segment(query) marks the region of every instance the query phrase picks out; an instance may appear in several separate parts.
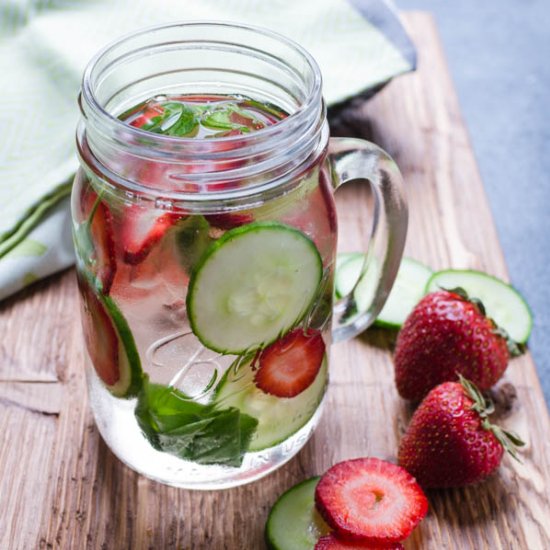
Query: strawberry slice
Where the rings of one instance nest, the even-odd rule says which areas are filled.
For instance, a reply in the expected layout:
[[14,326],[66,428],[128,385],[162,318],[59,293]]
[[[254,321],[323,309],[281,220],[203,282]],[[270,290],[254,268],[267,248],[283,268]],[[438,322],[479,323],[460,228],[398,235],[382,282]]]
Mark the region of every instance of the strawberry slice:
[[321,537],[315,545],[314,550],[391,550],[404,550],[402,543],[392,543],[388,545],[381,545],[370,543],[364,543],[356,541],[346,541],[338,538],[332,533]]
[[129,123],[132,127],[143,128],[153,124],[154,123],[153,118],[161,116],[164,114],[164,110],[160,104],[151,104],[146,107],[140,114]]
[[320,332],[313,330],[305,330],[299,328],[290,332],[263,350],[259,357],[259,366],[254,379],[256,386],[264,392],[279,397],[291,398],[301,393],[313,383],[321,367],[325,352],[325,345]]
[[112,285],[116,270],[115,246],[113,236],[113,224],[111,212],[103,202],[100,202],[93,217],[90,228],[91,236],[94,246],[96,256],[97,266],[96,275],[102,284],[102,290],[105,295],[109,294]]
[[219,229],[227,230],[254,222],[254,218],[252,214],[237,212],[227,212],[229,213],[211,214],[204,216],[210,225]]
[[327,523],[335,530],[339,538],[385,545],[405,540],[428,511],[428,502],[421,488],[407,471],[397,465],[375,458],[360,458],[337,463],[323,475],[316,488],[315,499],[317,508]]
[[83,191],[79,203],[80,207],[76,217],[81,221],[76,231],[76,240],[81,256],[91,271],[101,284],[102,291],[105,295],[109,294],[116,271],[115,245],[113,235],[113,217],[108,207],[91,187],[86,187]]
[[125,210],[121,225],[121,233],[120,237],[123,249],[123,259],[125,263],[132,265],[140,264],[149,254],[154,246],[162,239],[167,232],[183,216],[173,212],[168,212],[159,216],[149,210],[136,205],[132,205]]
[[78,279],[83,301],[83,329],[86,346],[93,365],[100,379],[108,386],[113,386],[120,380],[118,349],[118,340],[116,332],[110,317],[104,306],[90,286],[85,282],[83,277],[79,275]]

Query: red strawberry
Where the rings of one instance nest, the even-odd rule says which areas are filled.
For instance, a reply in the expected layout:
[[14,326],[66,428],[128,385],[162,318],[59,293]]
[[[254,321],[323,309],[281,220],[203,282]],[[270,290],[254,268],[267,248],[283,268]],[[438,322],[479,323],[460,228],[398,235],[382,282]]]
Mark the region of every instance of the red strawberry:
[[364,543],[356,541],[347,541],[339,539],[332,533],[321,537],[315,545],[314,550],[405,550],[402,544],[398,542],[387,545],[375,545],[371,543]]
[[112,386],[118,382],[120,375],[118,364],[118,338],[110,317],[103,305],[93,290],[83,277],[79,275],[78,280],[81,291],[83,312],[82,319],[84,336],[88,352],[93,365],[100,379],[108,386]]
[[139,128],[141,128],[146,125],[150,124],[155,117],[161,116],[164,114],[164,110],[160,104],[150,104],[134,119],[129,123],[132,126]]
[[395,353],[395,376],[398,392],[405,399],[420,400],[430,389],[443,382],[457,380],[459,373],[471,380],[483,390],[495,384],[505,371],[510,357],[506,335],[498,329],[492,320],[485,317],[483,307],[479,301],[467,299],[460,289],[452,291],[439,291],[425,296],[418,304],[407,319],[397,338]]
[[259,366],[254,379],[256,386],[266,393],[280,397],[291,398],[301,393],[313,383],[321,367],[325,352],[325,344],[319,331],[297,328],[264,349],[259,356]]
[[315,492],[315,500],[317,508],[329,526],[335,530],[338,537],[348,540],[352,540],[381,545],[386,545],[404,540],[424,517],[428,509],[428,502],[421,488],[407,471],[397,465],[375,458],[359,458],[339,463],[330,468],[320,479]]
[[136,265],[142,262],[148,255],[153,247],[163,238],[166,233],[183,216],[174,212],[168,212],[159,216],[156,212],[140,207],[136,205],[132,205],[125,210],[121,221],[120,238],[123,249],[123,256],[124,262],[132,265]]
[[224,230],[227,230],[254,222],[254,218],[252,214],[240,212],[228,212],[226,213],[204,215],[205,218],[211,226]]
[[81,236],[76,240],[85,248],[81,251],[84,261],[88,263],[90,270],[100,282],[104,294],[109,294],[117,268],[113,232],[113,217],[108,207],[91,187],[87,187],[83,190],[80,202],[80,210],[77,215],[81,224],[76,234]]
[[415,412],[400,445],[398,457],[399,464],[416,477],[419,483],[426,488],[440,488],[461,486],[481,481],[490,474],[499,466],[505,449],[515,456],[515,447],[524,444],[517,436],[489,423],[487,416],[494,410],[473,384],[461,377],[461,382],[447,382],[436,387],[425,398]]
[[253,118],[245,115],[241,113],[234,111],[230,113],[229,118],[230,122],[243,126],[252,130],[258,130],[264,128],[265,124],[260,121]]

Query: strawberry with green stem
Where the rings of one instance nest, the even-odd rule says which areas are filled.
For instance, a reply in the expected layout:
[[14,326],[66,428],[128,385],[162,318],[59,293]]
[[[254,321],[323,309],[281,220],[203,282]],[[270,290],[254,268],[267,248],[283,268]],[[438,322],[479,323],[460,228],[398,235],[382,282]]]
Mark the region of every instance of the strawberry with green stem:
[[524,445],[523,441],[515,434],[491,423],[488,418],[494,409],[492,403],[483,396],[474,384],[459,375],[459,382],[446,382],[431,390],[415,412],[400,444],[398,456],[399,464],[412,474],[424,488],[439,488],[463,486],[481,481],[495,471],[500,464],[505,450],[517,459],[516,448]]
[[493,320],[485,316],[485,311],[482,303],[474,298],[469,298],[462,289],[436,291],[427,295],[419,302],[407,319],[398,336],[394,358],[396,383],[399,394],[406,399],[419,400],[432,388],[443,382],[457,380],[459,373],[471,380],[482,390],[488,389],[500,379],[507,367],[510,357],[520,354],[521,350]]

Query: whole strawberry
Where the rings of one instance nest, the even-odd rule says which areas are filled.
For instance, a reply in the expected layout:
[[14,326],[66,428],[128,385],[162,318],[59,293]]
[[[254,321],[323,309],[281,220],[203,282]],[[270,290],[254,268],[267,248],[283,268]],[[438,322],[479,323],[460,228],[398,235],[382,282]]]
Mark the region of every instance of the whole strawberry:
[[430,389],[443,382],[457,380],[459,373],[471,380],[482,390],[490,388],[504,373],[510,357],[509,345],[514,345],[508,339],[506,333],[497,327],[493,321],[485,316],[482,304],[475,299],[469,300],[461,288],[450,291],[443,290],[429,294],[418,303],[405,322],[397,338],[394,362],[396,383],[399,394],[405,399],[420,400]]
[[415,477],[420,485],[425,488],[440,488],[461,486],[481,481],[494,471],[500,464],[505,449],[515,457],[515,447],[525,444],[516,435],[505,431],[489,422],[488,416],[493,410],[492,404],[488,402],[472,383],[460,376],[460,382],[447,382],[436,387],[429,393],[416,410],[401,441],[398,454],[398,463]]

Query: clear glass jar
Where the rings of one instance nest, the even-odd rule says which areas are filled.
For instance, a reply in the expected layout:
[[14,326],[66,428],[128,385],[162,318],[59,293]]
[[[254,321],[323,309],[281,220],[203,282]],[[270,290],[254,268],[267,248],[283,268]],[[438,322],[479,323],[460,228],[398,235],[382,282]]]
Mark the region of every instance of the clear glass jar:
[[[99,52],[84,72],[80,104],[83,116],[76,135],[81,165],[73,187],[72,207],[90,400],[99,430],[111,450],[130,467],[151,478],[180,487],[203,489],[225,488],[258,479],[290,459],[304,445],[318,421],[327,385],[330,343],[356,334],[370,324],[382,307],[398,269],[406,234],[407,216],[399,172],[391,159],[377,147],[361,140],[330,140],[318,66],[309,54],[298,45],[268,30],[223,23],[181,23],[147,29],[122,38]],[[122,113],[153,96],[185,94],[244,97],[278,106],[289,115],[281,121],[251,134],[211,139],[183,138],[151,133],[128,125],[119,118]],[[351,295],[337,302],[333,318],[333,286],[337,233],[333,189],[353,178],[370,182],[376,203],[372,234],[362,279],[372,286],[372,302],[355,314]]]

